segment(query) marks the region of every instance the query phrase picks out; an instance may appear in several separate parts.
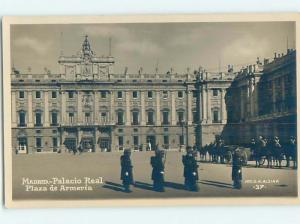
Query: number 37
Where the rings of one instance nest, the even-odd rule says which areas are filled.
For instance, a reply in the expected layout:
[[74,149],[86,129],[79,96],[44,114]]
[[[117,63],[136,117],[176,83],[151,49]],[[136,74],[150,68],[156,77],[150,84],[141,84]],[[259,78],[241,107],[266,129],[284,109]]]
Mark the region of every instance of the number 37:
[[260,190],[264,188],[266,186],[262,185],[259,185],[257,184],[252,187],[256,190]]

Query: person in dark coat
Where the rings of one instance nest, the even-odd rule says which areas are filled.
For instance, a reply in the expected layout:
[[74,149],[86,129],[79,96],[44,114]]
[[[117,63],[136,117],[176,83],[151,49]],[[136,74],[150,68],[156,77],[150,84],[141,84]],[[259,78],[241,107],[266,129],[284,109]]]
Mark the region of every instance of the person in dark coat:
[[290,165],[290,161],[292,158],[293,164],[293,168],[296,168],[297,166],[297,151],[296,138],[294,136],[290,136],[289,141],[288,141],[286,146],[285,149],[286,152],[285,153],[286,158],[287,162],[286,166],[289,167]]
[[153,186],[154,190],[160,192],[164,192],[164,171],[165,165],[164,167],[165,159],[165,154],[163,150],[156,150],[155,152],[155,156],[152,156],[150,161],[152,168],[152,175],[151,177],[153,181]]
[[133,176],[133,172],[132,170],[133,168],[130,156],[131,156],[131,152],[130,149],[126,149],[125,148],[124,153],[120,158],[121,164],[121,180],[123,181],[124,191],[127,192],[131,192],[130,187],[131,184],[134,184]]
[[232,164],[232,173],[233,187],[236,189],[241,189],[242,187],[242,159],[240,150],[238,148],[234,151],[233,155]]
[[187,190],[193,191],[197,191],[199,190],[198,187],[197,182],[199,178],[198,173],[198,167],[196,159],[195,155],[196,156],[197,154],[190,148],[187,149],[187,154],[182,156],[182,160],[184,167],[184,176],[185,180],[184,183]]

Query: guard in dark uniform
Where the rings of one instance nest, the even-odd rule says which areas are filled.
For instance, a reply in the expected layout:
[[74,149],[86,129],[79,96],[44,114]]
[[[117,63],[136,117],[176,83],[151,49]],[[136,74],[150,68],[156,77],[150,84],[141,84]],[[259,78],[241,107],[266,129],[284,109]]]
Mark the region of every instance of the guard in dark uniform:
[[153,186],[154,190],[160,192],[164,192],[164,168],[165,158],[165,154],[163,150],[156,150],[155,152],[155,156],[152,156],[151,158],[152,174]]
[[187,190],[194,191],[198,191],[199,189],[197,184],[198,178],[199,180],[198,171],[198,167],[196,159],[197,153],[197,151],[193,151],[192,148],[187,148],[187,154],[182,156],[182,160],[184,167],[184,175],[185,181],[184,183]]
[[236,149],[235,150],[233,155],[232,166],[232,173],[233,187],[236,189],[241,189],[242,187],[242,159],[240,150],[238,148]]
[[129,149],[125,149],[123,154],[120,159],[121,161],[121,180],[123,181],[124,191],[127,192],[131,192],[130,187],[130,185],[134,183],[133,179],[133,175],[132,168],[133,168],[130,156],[131,156],[131,150]]

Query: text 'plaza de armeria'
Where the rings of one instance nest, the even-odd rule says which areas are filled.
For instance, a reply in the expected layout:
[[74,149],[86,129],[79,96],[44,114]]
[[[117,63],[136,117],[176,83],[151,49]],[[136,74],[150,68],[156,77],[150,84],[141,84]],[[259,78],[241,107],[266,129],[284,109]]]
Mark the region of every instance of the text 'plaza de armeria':
[[74,56],[60,56],[58,61],[60,68],[60,74],[52,74],[48,71],[43,74],[33,74],[29,71],[25,73],[20,72],[13,68],[11,76],[12,142],[13,150],[29,153],[40,152],[65,152],[81,147],[83,151],[99,152],[104,151],[116,151],[128,148],[139,150],[150,150],[157,146],[170,150],[176,150],[197,144],[203,146],[214,141],[217,136],[222,136],[227,144],[244,144],[261,134],[267,137],[278,135],[284,142],[291,135],[296,135],[296,51],[289,48],[285,54],[276,54],[272,60],[257,60],[256,64],[247,66],[238,72],[234,72],[232,65],[228,66],[228,73],[210,73],[202,69],[179,74],[170,71],[163,74],[157,73],[149,74],[140,69],[137,74],[117,74],[113,73],[114,59],[111,55],[104,57],[99,57],[94,54],[87,37],[82,44],[81,54]]

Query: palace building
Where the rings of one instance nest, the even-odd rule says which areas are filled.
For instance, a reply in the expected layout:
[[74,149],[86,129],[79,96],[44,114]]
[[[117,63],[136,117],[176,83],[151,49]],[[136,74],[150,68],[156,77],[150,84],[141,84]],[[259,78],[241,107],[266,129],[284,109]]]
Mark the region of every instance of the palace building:
[[226,103],[228,107],[228,125],[223,131],[223,136],[227,136],[227,144],[246,144],[250,142],[251,138],[255,138],[260,135],[271,140],[274,136],[278,136],[281,143],[286,143],[290,136],[296,136],[297,118],[296,95],[297,97],[296,86],[296,51],[292,49],[288,49],[286,54],[281,54],[275,53],[273,60],[265,59],[261,62],[258,57],[256,65],[250,65],[240,71],[237,75],[231,86],[227,89]]
[[178,74],[171,70],[164,74],[147,74],[141,68],[137,74],[114,74],[113,69],[115,61],[112,56],[98,57],[92,50],[87,36],[83,42],[80,54],[73,56],[60,56],[58,60],[60,70],[60,74],[52,74],[46,71],[42,74],[33,74],[29,71],[25,73],[20,72],[13,68],[11,76],[12,140],[13,150],[26,153],[45,152],[65,152],[80,148],[84,151],[90,151],[94,152],[122,150],[127,147],[138,150],[153,150],[156,146],[170,150],[177,149],[196,144],[204,145],[214,141],[216,136],[221,134],[227,123],[227,114],[226,97],[227,91],[235,77],[231,66],[226,73],[211,73],[201,70],[191,72],[187,69],[186,74]]

